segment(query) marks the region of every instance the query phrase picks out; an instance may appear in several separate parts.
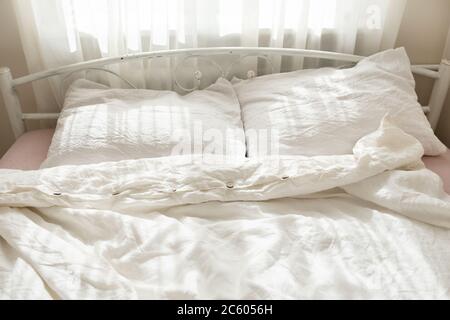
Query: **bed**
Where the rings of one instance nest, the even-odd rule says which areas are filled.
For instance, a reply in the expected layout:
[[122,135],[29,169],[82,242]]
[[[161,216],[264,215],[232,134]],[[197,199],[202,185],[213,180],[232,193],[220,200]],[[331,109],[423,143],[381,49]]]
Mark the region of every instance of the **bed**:
[[[444,60],[441,65],[411,66],[403,49],[390,50],[367,58],[319,51],[265,48],[207,48],[145,53],[67,66],[16,79],[6,70],[0,71],[0,84],[17,142],[0,161],[0,299],[450,299],[450,199],[449,190],[450,152],[433,134],[450,82],[450,63]],[[210,86],[183,96],[170,92],[110,88],[84,79],[75,81],[67,92],[63,110],[58,114],[23,114],[14,87],[28,82],[129,60],[178,56],[201,57],[218,55],[257,56],[274,54],[329,59],[357,63],[353,68],[309,70],[253,78],[255,73],[248,73],[250,79],[220,78]],[[436,79],[429,106],[418,105],[412,72]],[[56,119],[58,123],[56,130],[40,130],[26,133],[24,120]],[[208,143],[175,144],[197,130],[197,121],[204,125]],[[166,133],[169,125],[182,129],[174,140]],[[261,144],[261,137],[251,132],[263,133],[272,142],[267,146]]]

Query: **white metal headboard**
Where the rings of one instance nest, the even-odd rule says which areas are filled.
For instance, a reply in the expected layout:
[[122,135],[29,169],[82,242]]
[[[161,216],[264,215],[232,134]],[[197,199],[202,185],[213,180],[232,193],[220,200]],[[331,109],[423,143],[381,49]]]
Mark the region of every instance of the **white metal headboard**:
[[[244,58],[251,56],[262,57],[270,62],[268,55],[293,56],[308,58],[316,58],[356,63],[365,57],[355,55],[313,50],[276,48],[230,47],[212,48],[185,49],[149,52],[95,60],[60,67],[14,79],[9,68],[0,68],[0,89],[15,137],[18,138],[26,131],[25,120],[41,120],[58,119],[59,113],[46,114],[42,113],[23,113],[21,105],[15,88],[20,85],[55,76],[67,75],[76,72],[93,69],[99,70],[103,66],[139,59],[154,59],[178,56],[195,57],[202,57],[206,58],[221,55],[235,55]],[[436,128],[448,91],[450,83],[450,64],[449,60],[443,60],[439,65],[412,65],[412,72],[435,80],[429,104],[423,107],[433,128]],[[198,82],[202,76],[201,71],[196,71],[193,76]],[[256,76],[256,72],[249,72],[248,77]],[[184,88],[175,80],[180,88],[188,91],[192,90]],[[221,70],[222,76],[228,75]],[[106,69],[102,71],[113,72]],[[229,69],[233,68],[234,62]]]

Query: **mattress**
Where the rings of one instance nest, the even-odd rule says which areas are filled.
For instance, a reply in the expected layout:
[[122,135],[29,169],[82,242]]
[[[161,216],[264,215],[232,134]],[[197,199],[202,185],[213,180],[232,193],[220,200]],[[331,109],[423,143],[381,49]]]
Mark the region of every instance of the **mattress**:
[[[37,170],[45,159],[54,133],[54,129],[42,129],[44,130],[39,130],[28,132],[18,139],[16,142],[3,157],[0,161],[0,169]],[[439,175],[443,180],[446,192],[450,194],[450,150],[447,150],[447,153],[438,157],[424,157],[423,160],[427,168]]]
[[429,169],[437,174],[442,178],[446,192],[450,194],[450,149],[445,154],[438,157],[424,157],[423,160],[428,169]]
[[21,136],[0,160],[0,169],[34,170],[39,169],[40,166],[47,157],[47,153],[51,143],[55,129],[43,129],[28,132]]

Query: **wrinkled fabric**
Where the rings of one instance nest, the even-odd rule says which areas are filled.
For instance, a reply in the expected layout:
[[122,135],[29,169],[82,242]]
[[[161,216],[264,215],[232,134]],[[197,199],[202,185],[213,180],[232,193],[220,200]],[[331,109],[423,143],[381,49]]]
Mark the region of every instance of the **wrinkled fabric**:
[[206,165],[204,156],[136,160],[85,166],[68,166],[29,172],[0,170],[0,297],[9,299],[336,299],[449,299],[450,271],[450,197],[443,191],[441,178],[424,168],[421,160],[424,150],[419,142],[385,120],[377,131],[359,140],[351,155],[312,157],[292,157],[243,160],[239,163],[223,163],[213,157]]
[[165,157],[182,154],[199,154],[206,153],[223,155],[232,158],[245,157],[246,151],[244,133],[239,102],[231,84],[225,79],[221,78],[214,84],[204,90],[199,90],[183,96],[171,91],[140,90],[132,89],[112,89],[87,80],[77,80],[71,87],[66,96],[64,108],[58,120],[57,126],[46,159],[41,167],[46,168],[68,165],[78,165],[135,159]]
[[269,154],[312,156],[346,154],[351,153],[354,144],[362,137],[376,130],[381,120],[388,115],[397,126],[420,141],[425,149],[425,154],[433,156],[444,154],[448,150],[435,135],[418,101],[410,61],[404,47],[378,53],[362,60],[353,68],[339,69],[327,68],[303,70],[265,76],[243,81],[234,80],[234,86],[242,108],[242,118],[247,133],[258,130],[270,130],[279,142],[276,148],[267,150],[260,147],[258,142],[251,134],[247,134],[248,156],[253,157]]

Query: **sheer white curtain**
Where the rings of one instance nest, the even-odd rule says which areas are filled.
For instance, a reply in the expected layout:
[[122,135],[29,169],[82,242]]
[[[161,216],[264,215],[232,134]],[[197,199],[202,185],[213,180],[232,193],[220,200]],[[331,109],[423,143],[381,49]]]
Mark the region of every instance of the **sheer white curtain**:
[[[223,46],[263,46],[316,49],[367,55],[383,49],[393,47],[401,20],[406,0],[15,0],[16,10],[27,61],[31,72],[81,61],[144,51],[184,48]],[[171,72],[176,64],[175,58],[147,61],[138,61],[112,67],[139,87],[166,89],[174,89]],[[40,112],[56,111],[61,102],[61,79],[40,82],[34,85]],[[325,62],[299,59],[279,59],[274,56],[275,71],[285,71],[306,67],[313,67]],[[119,87],[120,82],[109,77],[97,79]],[[247,63],[257,64],[255,59]]]

